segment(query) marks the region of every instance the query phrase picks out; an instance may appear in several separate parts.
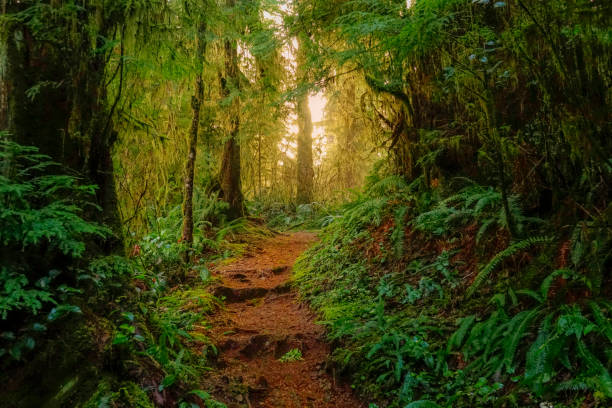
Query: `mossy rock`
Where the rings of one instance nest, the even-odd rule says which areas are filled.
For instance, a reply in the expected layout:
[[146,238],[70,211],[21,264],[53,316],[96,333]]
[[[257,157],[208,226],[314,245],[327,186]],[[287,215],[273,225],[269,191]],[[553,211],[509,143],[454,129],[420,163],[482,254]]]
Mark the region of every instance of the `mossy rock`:
[[100,342],[101,337],[110,337],[112,333],[112,322],[97,316],[73,316],[72,319],[66,319],[61,326],[53,328],[62,334],[40,343],[30,356],[20,365],[1,374],[0,379],[5,385],[0,391],[0,401],[6,404],[1,406],[9,408],[23,408],[36,407],[53,408],[74,407],[83,401],[88,400],[98,386],[105,353],[109,352],[108,341]]
[[132,382],[125,382],[117,383],[111,379],[105,379],[98,384],[98,388],[88,401],[78,407],[81,408],[97,408],[101,406],[140,408],[154,408],[155,406],[149,399],[145,391],[139,386]]

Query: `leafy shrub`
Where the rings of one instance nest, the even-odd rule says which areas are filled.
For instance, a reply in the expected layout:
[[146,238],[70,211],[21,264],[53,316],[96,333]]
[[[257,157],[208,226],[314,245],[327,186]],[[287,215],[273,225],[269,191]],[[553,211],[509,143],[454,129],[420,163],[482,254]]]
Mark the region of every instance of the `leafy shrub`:
[[[79,307],[69,304],[71,296],[81,291],[70,286],[76,282],[76,261],[85,255],[87,239],[107,237],[111,232],[106,228],[83,218],[83,209],[96,207],[86,199],[94,194],[94,186],[79,185],[76,177],[52,173],[59,167],[47,156],[38,154],[36,148],[22,146],[0,138],[0,226],[0,252],[3,256],[0,266],[0,317],[8,331],[3,332],[0,355],[8,354],[15,359],[21,359],[23,350],[33,349],[35,343],[34,334],[45,330],[47,324],[70,312],[80,312]],[[43,313],[47,313],[46,319],[38,316]]]
[[181,206],[177,205],[170,209],[166,215],[152,219],[149,233],[142,237],[138,243],[138,249],[137,253],[146,268],[164,267],[165,268],[173,268],[182,262],[181,255],[185,248],[180,241],[181,236],[182,214]]

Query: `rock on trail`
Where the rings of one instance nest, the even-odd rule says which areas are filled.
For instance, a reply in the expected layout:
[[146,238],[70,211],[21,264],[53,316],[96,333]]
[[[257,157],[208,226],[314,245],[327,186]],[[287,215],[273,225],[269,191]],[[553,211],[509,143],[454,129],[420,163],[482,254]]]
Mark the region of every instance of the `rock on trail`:
[[[218,400],[225,402],[229,408],[245,407],[288,408],[320,407],[349,408],[359,408],[364,406],[353,395],[349,387],[336,381],[326,368],[326,360],[331,350],[325,342],[324,328],[314,323],[315,317],[306,304],[300,303],[295,292],[289,284],[293,262],[317,238],[313,233],[300,232],[291,234],[281,234],[260,243],[255,251],[232,263],[218,268],[213,273],[222,281],[214,290],[215,296],[226,298],[225,307],[211,318],[212,327],[207,334],[219,350],[217,365],[206,385]],[[298,348],[302,354],[302,360],[282,363],[278,360],[289,351]]]

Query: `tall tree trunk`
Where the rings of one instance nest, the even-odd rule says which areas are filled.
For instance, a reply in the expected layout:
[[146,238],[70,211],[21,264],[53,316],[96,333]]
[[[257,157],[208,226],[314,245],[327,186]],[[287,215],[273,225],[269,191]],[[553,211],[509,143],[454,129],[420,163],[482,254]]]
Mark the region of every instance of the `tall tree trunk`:
[[240,174],[240,146],[233,134],[225,143],[224,147],[220,182],[223,194],[223,198],[229,205],[227,213],[229,219],[235,219],[244,216],[244,208],[243,197],[241,189]]
[[[73,18],[75,35],[64,38],[61,47],[37,38],[45,35],[45,30],[54,31],[56,22],[44,21],[44,26],[33,33],[27,24],[16,21],[7,22],[0,30],[0,125],[2,130],[9,130],[12,140],[23,145],[36,146],[42,154],[49,155],[52,159],[82,176],[85,183],[99,185],[96,194],[96,202],[102,209],[102,215],[92,210],[85,216],[101,221],[113,229],[116,237],[122,236],[116,198],[111,150],[117,135],[112,126],[113,113],[121,96],[123,72],[123,46],[117,68],[120,85],[111,107],[107,103],[106,70],[109,59],[108,54],[92,52],[92,43],[98,49],[103,47],[104,38],[116,39],[110,22],[103,20],[97,22],[96,33],[92,33],[89,19]],[[122,251],[121,240],[115,238],[104,242],[103,252]],[[31,5],[23,3],[9,3],[7,12],[16,12]],[[102,6],[93,6],[85,11],[89,15],[97,15]],[[26,90],[37,89],[36,93],[27,95]],[[119,30],[117,34],[122,36],[123,30]]]
[[186,165],[184,188],[183,217],[182,242],[186,244],[188,248],[184,255],[185,262],[189,260],[190,247],[193,242],[193,196],[195,165],[197,150],[197,144],[201,105],[204,97],[202,74],[204,53],[206,49],[206,44],[204,39],[205,25],[201,24],[198,28],[196,40],[196,60],[197,72],[195,82],[195,91],[191,101],[192,113],[192,119],[189,132],[189,147]]
[[[235,219],[244,216],[244,202],[241,187],[241,169],[240,146],[238,139],[240,122],[240,106],[239,97],[234,96],[229,106],[228,112],[229,116],[229,134],[224,146],[220,176],[220,184],[223,198],[229,205],[227,213],[229,219]],[[230,84],[239,89],[238,60],[237,45],[235,40],[225,40],[224,48],[225,54],[225,76],[221,80],[223,96],[227,98],[231,95]],[[227,6],[232,8],[235,4],[234,0],[227,0]]]
[[260,200],[262,196],[262,163],[261,150],[262,138],[261,134],[258,134],[258,196]]
[[[314,177],[312,147],[312,134],[313,128],[311,114],[308,102],[308,93],[304,93],[297,98],[296,105],[298,124],[297,151],[297,191],[296,200],[298,204],[303,204],[312,202],[313,198],[313,183]],[[306,40],[301,34],[298,38],[297,60],[298,68],[298,80],[302,82],[307,82],[309,77],[306,65]]]
[[308,94],[303,94],[297,101],[298,130],[297,151],[297,204],[312,203],[313,180],[314,176],[312,148],[312,132],[313,128],[312,123],[311,114],[308,103]]
[[[518,234],[515,221],[512,213],[510,207],[508,192],[508,185],[505,166],[502,141],[499,132],[497,120],[497,113],[492,92],[487,88],[483,93],[485,98],[481,100],[487,121],[487,134],[488,144],[492,147],[495,158],[498,175],[498,181],[501,192],[503,209],[506,220],[507,226],[512,238],[516,238]],[[489,83],[488,74],[484,73],[484,83]]]
[[[7,130],[9,129],[9,100],[10,86],[8,73],[10,69],[9,48],[13,41],[8,40],[12,37],[12,31],[10,25],[5,25],[4,27],[0,27],[0,131]],[[1,4],[0,17],[7,13],[7,0],[0,0]]]

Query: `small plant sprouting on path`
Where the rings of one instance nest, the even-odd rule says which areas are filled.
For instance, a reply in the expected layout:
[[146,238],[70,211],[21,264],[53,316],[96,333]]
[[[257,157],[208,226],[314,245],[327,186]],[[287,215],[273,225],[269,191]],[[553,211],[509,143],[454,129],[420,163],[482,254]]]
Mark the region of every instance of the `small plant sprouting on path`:
[[279,361],[284,363],[288,362],[292,362],[304,360],[303,359],[301,350],[295,348],[289,351],[280,358]]

